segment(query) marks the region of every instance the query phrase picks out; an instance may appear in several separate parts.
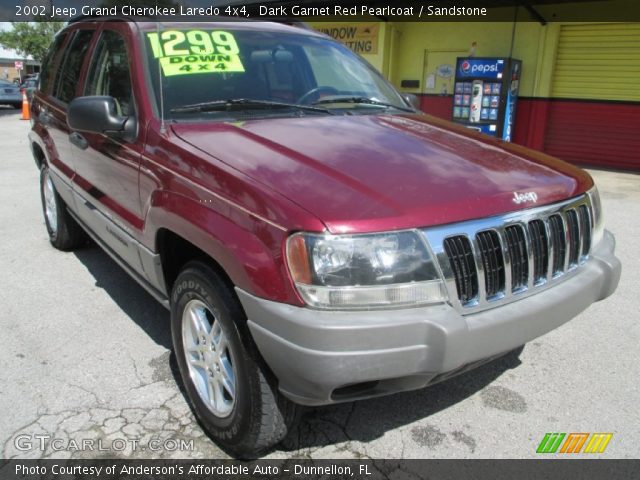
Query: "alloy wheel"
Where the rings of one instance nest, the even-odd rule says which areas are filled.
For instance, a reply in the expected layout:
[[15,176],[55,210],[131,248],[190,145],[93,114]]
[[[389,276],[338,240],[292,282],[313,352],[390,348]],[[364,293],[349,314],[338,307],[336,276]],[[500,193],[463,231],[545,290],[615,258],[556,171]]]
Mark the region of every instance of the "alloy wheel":
[[47,171],[45,174],[45,180],[43,183],[43,190],[45,209],[45,213],[48,225],[52,233],[56,235],[58,226],[56,193],[50,176]]
[[183,345],[190,377],[202,401],[215,416],[222,418],[229,416],[233,410],[236,402],[237,382],[237,374],[231,346],[221,323],[206,304],[199,300],[193,299],[186,304],[182,316],[182,333]]

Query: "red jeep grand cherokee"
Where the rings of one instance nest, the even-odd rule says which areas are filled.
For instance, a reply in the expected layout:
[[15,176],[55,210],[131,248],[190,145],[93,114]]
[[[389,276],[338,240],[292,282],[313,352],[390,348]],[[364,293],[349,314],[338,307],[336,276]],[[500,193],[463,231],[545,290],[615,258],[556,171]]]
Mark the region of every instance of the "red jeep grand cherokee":
[[55,37],[31,108],[35,122],[28,138],[41,174],[42,205],[52,246],[66,251],[80,245],[88,234],[170,311],[174,349],[187,392],[197,416],[222,446],[237,454],[252,455],[282,440],[294,416],[295,404],[322,405],[420,388],[510,351],[564,323],[617,288],[621,267],[614,253],[614,237],[603,228],[599,196],[590,176],[579,168],[515,145],[510,145],[420,113],[364,61],[343,46],[318,33],[285,25],[261,23],[138,23],[112,20],[73,22]]

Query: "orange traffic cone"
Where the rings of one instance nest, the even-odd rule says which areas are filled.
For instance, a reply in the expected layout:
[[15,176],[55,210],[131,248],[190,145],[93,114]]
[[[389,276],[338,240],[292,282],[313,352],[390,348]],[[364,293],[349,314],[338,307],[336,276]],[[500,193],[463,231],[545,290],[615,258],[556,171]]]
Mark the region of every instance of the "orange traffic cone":
[[23,89],[22,94],[22,115],[21,120],[30,120],[30,109],[29,104],[26,93]]

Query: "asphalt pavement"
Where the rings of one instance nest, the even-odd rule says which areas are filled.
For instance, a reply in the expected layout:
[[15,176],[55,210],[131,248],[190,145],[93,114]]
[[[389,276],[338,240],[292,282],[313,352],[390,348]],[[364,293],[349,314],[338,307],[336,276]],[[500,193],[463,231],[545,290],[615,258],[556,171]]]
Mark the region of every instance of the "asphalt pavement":
[[[68,458],[120,457],[137,458],[227,458],[225,454],[201,431],[176,383],[175,360],[172,355],[168,313],[94,244],[69,254],[57,251],[48,244],[40,203],[37,171],[26,140],[30,122],[19,120],[20,112],[0,107],[0,413],[0,446],[3,458]],[[609,432],[614,434],[602,458],[639,458],[640,446],[640,293],[640,174],[592,170],[602,196],[607,227],[617,236],[617,253],[623,264],[622,280],[617,292],[558,329],[526,345],[524,349],[468,373],[427,389],[372,400],[307,410],[300,423],[285,442],[267,456],[277,458],[532,458],[546,432]]]

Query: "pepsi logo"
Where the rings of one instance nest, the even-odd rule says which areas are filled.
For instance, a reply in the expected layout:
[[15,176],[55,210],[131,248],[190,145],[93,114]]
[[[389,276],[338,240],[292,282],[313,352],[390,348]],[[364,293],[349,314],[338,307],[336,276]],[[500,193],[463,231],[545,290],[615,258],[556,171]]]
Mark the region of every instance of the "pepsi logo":
[[460,68],[463,73],[468,73],[471,67],[471,66],[470,62],[465,60],[466,61],[463,61]]

